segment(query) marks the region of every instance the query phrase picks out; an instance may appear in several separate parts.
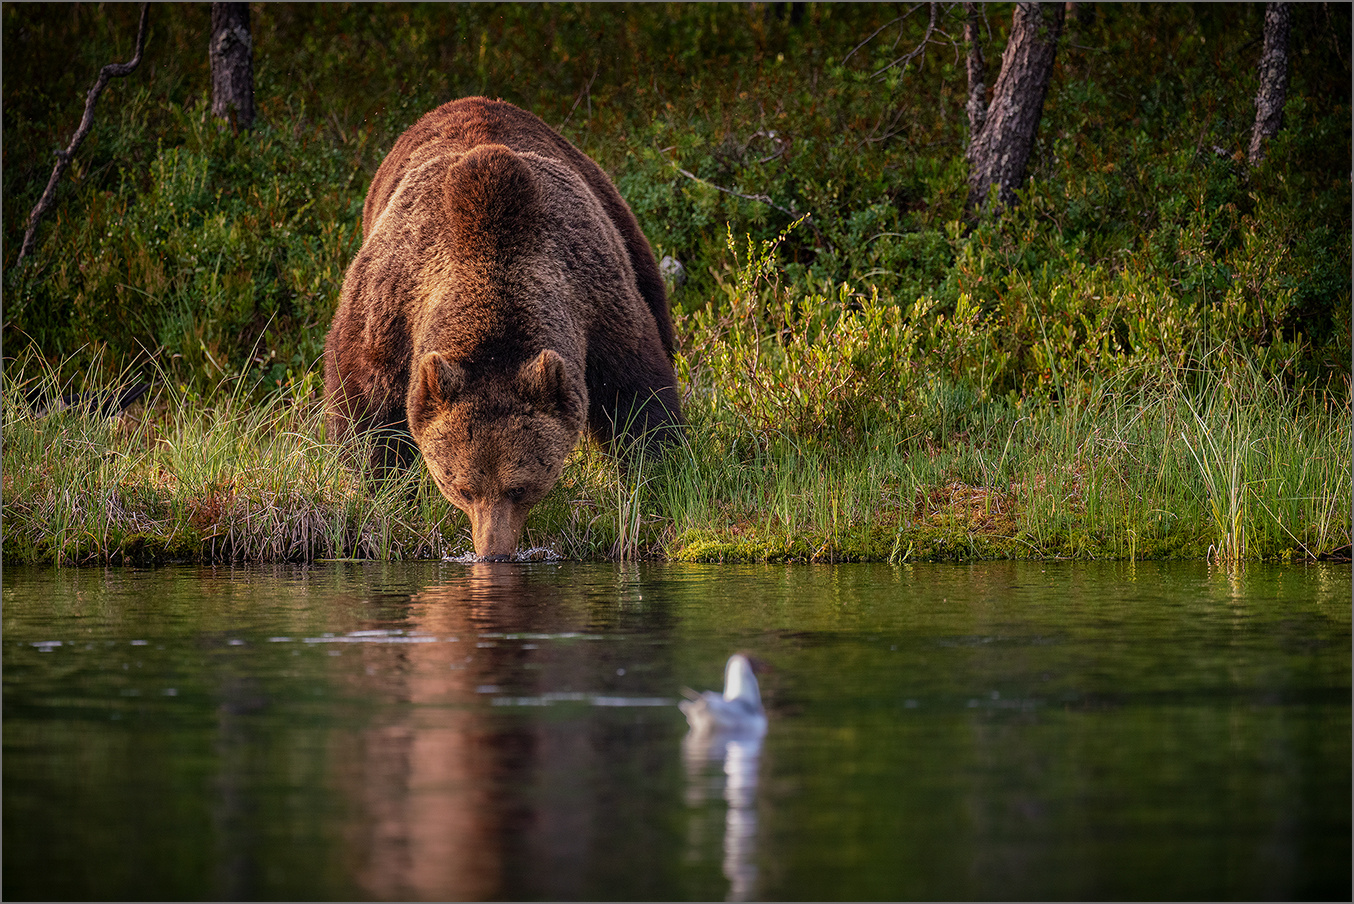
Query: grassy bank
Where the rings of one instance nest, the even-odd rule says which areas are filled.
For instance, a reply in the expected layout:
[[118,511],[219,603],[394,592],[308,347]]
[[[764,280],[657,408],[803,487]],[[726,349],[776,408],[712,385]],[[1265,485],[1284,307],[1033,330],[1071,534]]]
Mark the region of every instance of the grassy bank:
[[[427,109],[459,95],[497,95],[537,113],[611,172],[659,255],[680,259],[688,278],[672,288],[690,447],[623,480],[610,460],[584,448],[528,522],[525,542],[569,557],[819,561],[1038,556],[1248,559],[1327,555],[1350,544],[1350,8],[1337,5],[1295,6],[1292,75],[1282,130],[1258,168],[1243,162],[1253,115],[1262,5],[1083,5],[1068,19],[1021,202],[998,218],[965,221],[966,84],[957,7],[944,7],[926,52],[891,66],[924,39],[928,11],[878,4],[520,5],[254,5],[257,129],[237,136],[205,116],[207,5],[156,5],[143,67],[109,87],[30,261],[14,266],[26,217],[82,112],[84,92],[104,63],[128,58],[137,27],[135,5],[8,4],[3,8],[4,560],[82,562],[444,556],[468,549],[465,523],[422,475],[370,492],[323,436],[317,364],[346,266],[358,249],[365,187],[394,139]],[[77,409],[50,413],[41,399],[151,380],[147,401],[112,422]],[[995,70],[1010,22],[1010,6],[984,6],[984,53]]]
[[[1335,394],[1300,398],[1243,366],[1206,372],[1169,370],[1137,380],[1132,390],[1107,380],[1062,403],[974,404],[967,391],[941,382],[919,386],[914,416],[865,429],[860,443],[733,426],[695,404],[689,445],[625,478],[610,458],[587,446],[577,451],[561,482],[531,514],[522,543],[570,558],[665,558],[693,561],[913,561],[988,558],[1205,558],[1221,562],[1317,557],[1348,548],[1351,455],[1348,404]],[[374,489],[361,484],[338,448],[325,442],[319,397],[283,392],[259,403],[222,395],[208,404],[168,391],[114,419],[80,407],[38,414],[26,400],[31,393],[6,377],[4,395],[4,556],[6,562],[131,563],[438,557],[471,551],[465,517],[444,501],[421,468],[406,480]],[[691,392],[714,397],[718,388],[697,378]]]

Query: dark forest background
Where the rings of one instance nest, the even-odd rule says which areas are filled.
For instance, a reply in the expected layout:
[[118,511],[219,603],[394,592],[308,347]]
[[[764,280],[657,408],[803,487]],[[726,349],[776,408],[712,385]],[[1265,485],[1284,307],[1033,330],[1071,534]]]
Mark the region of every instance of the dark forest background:
[[[132,57],[139,9],[135,4],[5,4],[3,11],[4,353],[7,367],[120,368],[151,365],[204,393],[241,377],[252,391],[312,380],[345,269],[360,243],[360,211],[367,183],[396,137],[426,110],[463,94],[505,98],[543,117],[611,173],[659,254],[681,262],[684,279],[672,286],[680,332],[688,337],[738,309],[740,255],[809,214],[770,255],[757,292],[795,307],[865,298],[913,312],[939,368],[982,395],[1056,395],[1078,380],[1146,365],[1230,354],[1292,384],[1347,385],[1350,357],[1350,6],[1300,3],[1292,8],[1290,84],[1281,129],[1258,166],[1248,164],[1264,18],[1263,4],[1069,5],[1026,178],[1013,205],[980,217],[965,214],[968,124],[963,5],[837,4],[253,5],[251,19],[257,122],[243,130],[209,114],[209,4],[153,4],[142,65],[107,88],[28,261],[14,265],[28,215],[76,126],[99,67]],[[990,94],[1012,23],[1012,4],[979,7]]]

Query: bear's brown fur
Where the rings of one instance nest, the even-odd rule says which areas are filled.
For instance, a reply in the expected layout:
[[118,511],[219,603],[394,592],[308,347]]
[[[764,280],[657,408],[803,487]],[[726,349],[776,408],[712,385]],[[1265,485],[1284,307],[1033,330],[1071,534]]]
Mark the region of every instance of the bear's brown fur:
[[673,333],[664,286],[650,247],[625,202],[599,167],[536,117],[506,102],[469,98],[447,103],[423,117],[398,140],[372,180],[363,213],[363,245],[348,271],[325,349],[325,385],[333,437],[378,432],[371,463],[377,473],[412,463],[413,439],[444,496],[469,515],[477,555],[496,559],[514,552],[527,511],[558,481],[565,459],[585,429],[607,449],[671,440],[682,424],[672,363]]

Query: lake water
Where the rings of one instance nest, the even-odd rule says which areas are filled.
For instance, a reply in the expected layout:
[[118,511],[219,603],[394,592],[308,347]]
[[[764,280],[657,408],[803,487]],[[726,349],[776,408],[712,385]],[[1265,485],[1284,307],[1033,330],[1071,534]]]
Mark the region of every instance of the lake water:
[[[3,575],[3,896],[9,899],[862,899],[1351,898],[1351,569],[1346,565],[1247,567],[1235,573],[1192,564],[1029,564],[786,567],[319,563],[310,567],[126,570],[6,568]],[[696,746],[676,705],[682,687],[718,688],[727,656],[742,649],[758,657],[770,726],[763,741]]]

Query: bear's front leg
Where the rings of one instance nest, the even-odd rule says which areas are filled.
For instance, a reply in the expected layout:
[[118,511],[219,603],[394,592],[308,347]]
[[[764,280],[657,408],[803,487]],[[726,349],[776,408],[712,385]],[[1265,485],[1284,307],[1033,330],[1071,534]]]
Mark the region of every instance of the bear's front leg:
[[652,461],[662,456],[671,445],[681,441],[685,422],[680,413],[680,405],[675,386],[630,387],[610,393],[610,399],[593,397],[589,422],[589,434],[605,450],[620,457],[626,466],[633,466],[641,460]]
[[372,443],[369,458],[369,474],[374,481],[383,482],[388,479],[403,476],[413,466],[418,450],[403,415],[396,417],[388,417],[373,425],[366,431],[371,437]]

